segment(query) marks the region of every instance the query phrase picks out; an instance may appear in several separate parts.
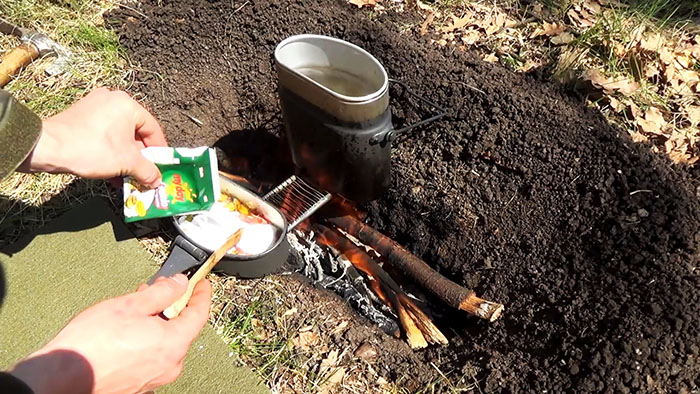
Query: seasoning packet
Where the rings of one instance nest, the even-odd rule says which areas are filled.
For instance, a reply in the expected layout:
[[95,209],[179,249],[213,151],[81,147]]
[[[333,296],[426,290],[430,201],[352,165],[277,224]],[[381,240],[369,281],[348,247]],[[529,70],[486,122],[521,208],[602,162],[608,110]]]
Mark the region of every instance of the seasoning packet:
[[125,177],[123,185],[124,197],[124,213],[126,222],[165,217],[208,210],[219,199],[221,194],[219,181],[218,168],[215,151],[209,147],[191,148],[149,147],[142,150],[144,156],[155,163],[161,172],[163,183],[155,189],[151,189],[140,184],[131,177]]

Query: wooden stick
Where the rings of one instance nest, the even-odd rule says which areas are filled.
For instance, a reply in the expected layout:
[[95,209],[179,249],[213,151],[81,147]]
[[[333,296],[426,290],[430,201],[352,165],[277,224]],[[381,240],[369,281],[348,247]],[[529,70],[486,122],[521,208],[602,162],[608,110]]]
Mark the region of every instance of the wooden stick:
[[474,291],[465,288],[445,277],[433,269],[426,263],[401,246],[395,241],[350,215],[326,218],[327,222],[339,228],[358,239],[363,243],[375,249],[387,259],[388,263],[398,268],[407,276],[439,298],[451,306],[492,322],[499,318],[504,308],[502,304],[489,301],[477,297]]
[[190,279],[185,293],[176,301],[163,311],[163,315],[168,319],[176,318],[184,309],[192,296],[196,284],[207,276],[215,266],[227,253],[231,249],[237,245],[243,233],[243,227],[235,232],[213,253],[209,257],[200,267]]
[[447,345],[448,341],[442,332],[437,328],[429,317],[405,294],[398,294],[398,299],[406,308],[409,314],[413,316],[420,330],[430,343],[437,343],[443,345]]
[[426,347],[430,343],[447,344],[447,340],[426,314],[412,301],[400,287],[369,255],[340,234],[321,224],[315,224],[313,227],[321,243],[335,248],[349,260],[356,268],[364,273],[368,279],[369,286],[378,297],[395,311],[406,334],[409,345],[414,349]]

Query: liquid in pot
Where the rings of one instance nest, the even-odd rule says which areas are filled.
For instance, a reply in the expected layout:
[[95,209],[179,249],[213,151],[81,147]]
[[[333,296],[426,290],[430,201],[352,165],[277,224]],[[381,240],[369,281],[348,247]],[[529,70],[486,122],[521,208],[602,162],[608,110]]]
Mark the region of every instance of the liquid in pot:
[[323,66],[312,66],[297,69],[295,70],[327,88],[339,94],[352,97],[359,97],[369,95],[375,92],[378,88],[374,87],[373,84],[365,79],[351,73],[335,68]]

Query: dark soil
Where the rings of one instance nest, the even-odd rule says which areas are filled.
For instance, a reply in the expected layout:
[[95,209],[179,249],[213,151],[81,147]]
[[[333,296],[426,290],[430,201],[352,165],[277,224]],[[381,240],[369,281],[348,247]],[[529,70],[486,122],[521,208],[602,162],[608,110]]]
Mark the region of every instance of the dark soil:
[[[400,138],[393,152],[394,173],[392,187],[383,199],[368,206],[370,223],[390,235],[452,279],[506,305],[504,317],[493,325],[455,313],[438,323],[450,336],[450,346],[418,352],[421,362],[404,358],[389,366],[396,375],[409,371],[420,382],[431,361],[447,371],[477,370],[481,389],[493,392],[685,392],[700,388],[700,278],[697,271],[700,236],[699,180],[692,172],[650,152],[649,146],[633,144],[624,132],[607,124],[603,117],[536,72],[525,76],[479,61],[477,56],[434,46],[405,27],[418,20],[410,14],[380,16],[374,21],[340,1],[224,1],[184,0],[143,3],[138,13],[124,9],[112,15],[130,59],[142,68],[135,75],[134,91],[148,96],[147,103],[164,125],[171,144],[185,146],[217,144],[229,157],[222,157],[222,166],[245,175],[261,177],[274,167],[280,170],[268,176],[273,184],[291,170],[278,136],[282,129],[271,53],[278,42],[289,35],[303,33],[327,34],[354,42],[374,54],[391,74],[448,108],[448,118],[428,129]],[[396,126],[415,119],[413,107],[402,100],[393,100]],[[200,128],[184,115],[195,116],[205,124]]]

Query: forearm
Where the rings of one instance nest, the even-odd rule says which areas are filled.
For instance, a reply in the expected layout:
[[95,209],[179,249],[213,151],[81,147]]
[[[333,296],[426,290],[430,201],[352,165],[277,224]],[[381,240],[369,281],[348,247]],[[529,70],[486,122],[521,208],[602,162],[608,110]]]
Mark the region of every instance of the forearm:
[[55,350],[50,352],[40,351],[19,362],[8,372],[25,383],[36,394],[72,394],[91,393],[94,379],[90,364],[78,353],[65,350]]
[[16,169],[25,159],[33,149],[37,141],[41,131],[42,125],[40,118],[23,105],[16,100],[7,92],[0,90],[0,145],[2,148],[2,155],[0,155],[0,180]]

